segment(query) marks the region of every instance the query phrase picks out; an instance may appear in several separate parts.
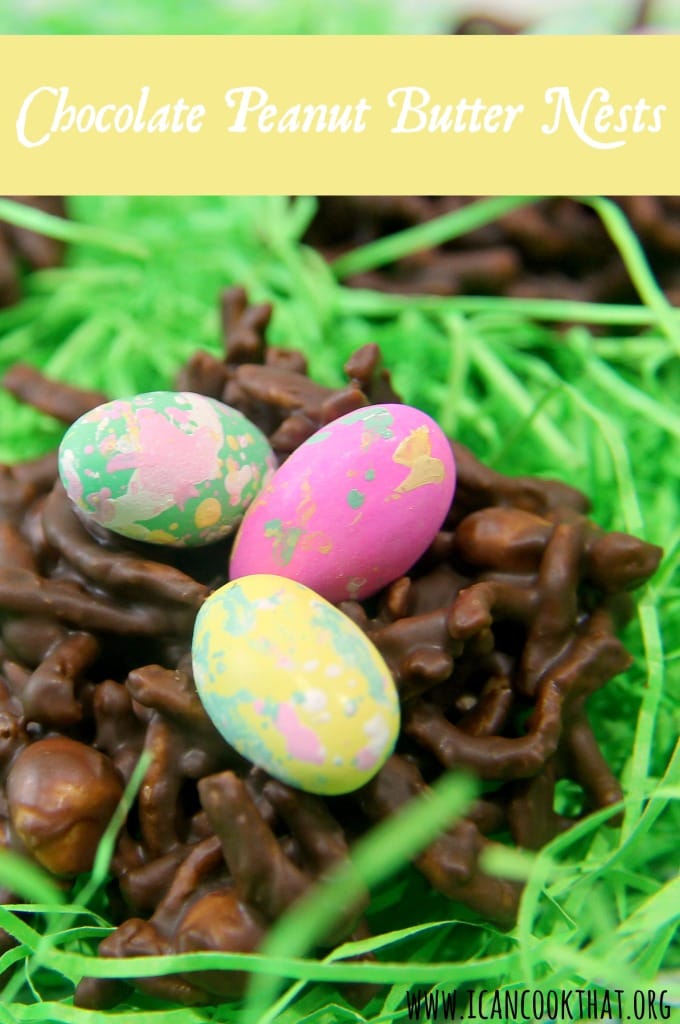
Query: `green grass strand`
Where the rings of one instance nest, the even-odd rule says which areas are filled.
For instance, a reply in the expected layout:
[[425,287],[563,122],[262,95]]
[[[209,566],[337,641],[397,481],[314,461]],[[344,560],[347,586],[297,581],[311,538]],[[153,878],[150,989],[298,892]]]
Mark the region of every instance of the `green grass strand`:
[[450,241],[496,220],[505,214],[536,202],[541,197],[518,197],[498,196],[479,200],[454,211],[356,248],[336,259],[332,265],[336,278],[341,279],[386,265],[415,252]]
[[675,312],[655,278],[640,242],[623,210],[609,198],[595,197],[582,198],[581,202],[593,208],[597,213],[617,248],[633,282],[643,302],[656,313],[659,323],[667,335],[676,355],[680,355],[680,328],[675,317]]
[[[338,307],[347,314],[375,317],[391,316],[408,309],[414,309],[424,314],[453,313],[470,316],[502,313],[507,316],[550,323],[577,323],[634,328],[651,326],[660,324],[660,313],[645,306],[618,304],[594,303],[573,300],[478,296],[461,296],[399,295],[368,290],[346,288],[337,296]],[[672,309],[672,318],[680,324],[680,310]]]
[[93,246],[118,254],[144,259],[148,257],[148,250],[133,239],[120,236],[109,230],[80,223],[76,221],[63,218],[9,199],[0,198],[0,219],[17,227],[38,233],[62,242],[76,245]]

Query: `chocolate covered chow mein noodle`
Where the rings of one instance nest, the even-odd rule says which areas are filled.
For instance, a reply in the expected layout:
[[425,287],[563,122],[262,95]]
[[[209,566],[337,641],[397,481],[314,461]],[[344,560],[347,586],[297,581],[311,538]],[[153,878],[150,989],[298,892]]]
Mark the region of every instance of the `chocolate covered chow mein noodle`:
[[[272,923],[338,861],[348,857],[355,838],[423,792],[448,768],[466,768],[483,781],[483,793],[464,817],[416,858],[415,866],[434,888],[502,927],[513,925],[520,895],[518,883],[486,875],[479,864],[483,853],[508,834],[520,846],[535,850],[576,821],[554,810],[555,786],[563,778],[582,788],[584,814],[620,800],[621,788],[606,763],[586,717],[587,698],[631,662],[616,634],[632,614],[631,591],[655,572],[661,549],[625,534],[605,532],[588,518],[588,498],[558,481],[507,477],[484,466],[466,448],[452,442],[458,469],[458,490],[446,520],[423,559],[369,602],[345,601],[339,606],[381,651],[398,688],[403,722],[395,752],[367,786],[343,797],[316,797],[291,788],[241,758],[217,733],[198,698],[192,675],[190,648],[193,622],[206,597],[225,582],[232,537],[196,550],[147,545],[83,527],[57,479],[54,456],[3,468],[0,480],[0,688],[3,842],[65,881],[90,868],[98,841],[143,750],[151,765],[114,852],[110,898],[118,927],[100,946],[101,956],[118,957],[201,950],[256,950]],[[347,361],[345,387],[329,389],[309,379],[303,355],[266,344],[269,307],[248,305],[242,289],[224,293],[225,359],[198,351],[180,372],[177,388],[216,398],[241,411],[266,434],[280,463],[318,428],[343,414],[373,403],[398,401],[375,345],[366,345]],[[104,398],[44,379],[37,371],[15,366],[4,384],[24,401],[70,422]],[[245,977],[229,971],[139,980],[141,989],[185,1003],[206,1003],[241,992]],[[92,1007],[111,1005],[121,997],[118,983],[90,979],[78,986],[77,1002]],[[366,934],[365,901],[350,907],[328,942]]]
[[[24,268],[36,270],[49,268],[60,265],[63,255],[64,247],[62,243],[31,230],[0,222],[0,308],[11,305],[21,299],[21,272]],[[56,196],[15,196],[7,197],[40,211],[61,217],[66,215],[63,198]]]

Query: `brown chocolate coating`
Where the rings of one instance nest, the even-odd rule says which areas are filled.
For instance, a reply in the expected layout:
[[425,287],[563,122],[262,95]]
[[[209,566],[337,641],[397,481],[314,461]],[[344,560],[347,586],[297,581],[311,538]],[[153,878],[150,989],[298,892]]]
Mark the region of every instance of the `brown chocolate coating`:
[[207,595],[207,588],[172,566],[118,548],[108,548],[96,541],[81,522],[70,503],[61,484],[57,483],[48,497],[44,507],[42,518],[46,540],[56,552],[61,553],[83,576],[111,592],[125,597],[146,598],[151,602],[177,603],[197,610]]
[[68,632],[47,650],[40,664],[26,681],[19,694],[27,720],[38,722],[46,727],[65,728],[80,721],[83,714],[83,706],[76,696],[76,688],[84,671],[93,663],[100,651],[99,642],[88,632]]
[[17,363],[5,375],[2,381],[3,386],[18,399],[32,405],[41,411],[67,424],[71,423],[82,415],[106,401],[107,397],[101,392],[89,392],[50,380],[30,365]]
[[[63,243],[35,232],[0,221],[0,307],[11,305],[21,299],[21,271],[24,266],[36,270],[58,266],[62,262],[64,251]],[[4,197],[56,216],[65,217],[66,213],[63,198],[56,196],[10,196]]]
[[7,791],[10,819],[13,830],[25,847],[43,867],[57,875],[74,875],[91,869],[97,845],[122,796],[121,782],[109,759],[89,746],[60,735],[35,742],[25,748],[13,763],[7,778]]
[[[266,934],[267,922],[241,899],[236,889],[232,888],[210,892],[191,904],[178,926],[175,947],[179,953],[203,950],[221,951],[230,949],[246,952],[255,951]],[[213,971],[197,973],[187,977],[187,981],[197,984],[208,993],[223,997],[241,995],[248,977],[242,972]]]

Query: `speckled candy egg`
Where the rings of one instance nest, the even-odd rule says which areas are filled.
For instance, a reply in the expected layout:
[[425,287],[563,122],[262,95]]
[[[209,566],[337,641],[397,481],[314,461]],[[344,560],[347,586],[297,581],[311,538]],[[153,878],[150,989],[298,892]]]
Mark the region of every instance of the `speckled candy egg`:
[[192,393],[158,391],[103,404],[79,418],[67,431],[59,449],[59,473],[68,495],[82,516],[123,536],[150,543],[177,546],[193,546],[209,543],[229,533],[276,467],[273,454],[265,436],[239,412],[215,400]]
[[436,423],[423,412],[407,405],[390,404],[363,408],[338,418],[313,435],[288,458],[250,508],[237,535],[230,566],[231,579],[252,573],[272,573],[296,579],[334,603],[349,598],[365,598],[406,572],[429,546],[449,510],[455,487],[455,466],[450,444]]
[[305,791],[329,795],[350,792],[367,782],[379,769],[392,751],[400,726],[399,702],[392,677],[378,650],[349,618],[305,586],[278,576],[254,575],[229,583],[212,594],[198,611],[193,640],[193,667],[197,689],[206,711],[222,735],[238,752],[279,779]]

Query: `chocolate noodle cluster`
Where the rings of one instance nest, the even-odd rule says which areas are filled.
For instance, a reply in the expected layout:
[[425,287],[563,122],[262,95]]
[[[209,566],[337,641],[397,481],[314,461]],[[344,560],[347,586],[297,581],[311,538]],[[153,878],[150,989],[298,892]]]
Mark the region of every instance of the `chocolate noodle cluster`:
[[[630,276],[595,211],[567,197],[555,197],[513,210],[489,224],[443,245],[422,250],[383,268],[356,274],[346,282],[354,286],[404,294],[467,295],[502,295],[518,298],[541,298],[594,302],[638,302]],[[330,258],[344,251],[462,208],[474,200],[466,197],[388,196],[318,197],[318,213],[306,238]],[[616,198],[629,220],[666,295],[673,305],[680,305],[680,197],[634,196]]]
[[[434,888],[500,926],[513,925],[521,886],[483,873],[479,858],[502,837],[534,850],[574,822],[555,810],[555,783],[568,778],[582,787],[583,813],[615,803],[622,795],[587,721],[586,699],[632,660],[615,634],[632,615],[630,591],[654,573],[661,550],[626,534],[605,532],[588,519],[585,495],[557,481],[506,477],[482,465],[468,450],[453,442],[460,482],[449,516],[424,559],[369,602],[340,605],[378,647],[394,675],[402,702],[403,726],[395,754],[365,788],[346,797],[322,798],[295,791],[242,760],[217,733],[195,695],[189,645],[196,611],[211,590],[225,582],[230,539],[196,551],[152,548],[102,532],[94,537],[81,525],[57,479],[54,455],[3,469],[0,475],[0,807],[3,842],[66,881],[92,867],[95,848],[143,750],[152,762],[115,849],[108,895],[117,929],[100,944],[101,955],[115,957],[201,950],[248,951],[258,947],[272,922],[350,851],[353,840],[426,789],[447,768],[464,768],[483,780],[483,793],[466,815],[415,859],[415,866]],[[242,289],[224,293],[225,359],[198,351],[181,371],[177,387],[215,397],[239,409],[264,431],[281,461],[324,423],[365,404],[397,400],[375,345],[364,346],[346,363],[347,386],[334,391],[310,380],[302,354],[266,345],[269,306],[249,306]],[[106,397],[45,380],[35,369],[18,365],[5,376],[5,386],[23,400],[68,423]],[[230,971],[139,980],[148,992],[190,1005],[239,993],[245,978]],[[83,980],[75,998],[86,1007],[112,1006],[122,995],[118,981]],[[365,901],[349,908],[328,942],[366,935]]]
[[[16,227],[5,222],[0,222],[0,308],[11,305],[21,298],[21,271],[24,267],[33,270],[39,270],[58,266],[61,262],[64,250],[63,243],[30,230]],[[13,196],[8,198],[40,211],[60,217],[66,217],[64,198],[57,196]]]

